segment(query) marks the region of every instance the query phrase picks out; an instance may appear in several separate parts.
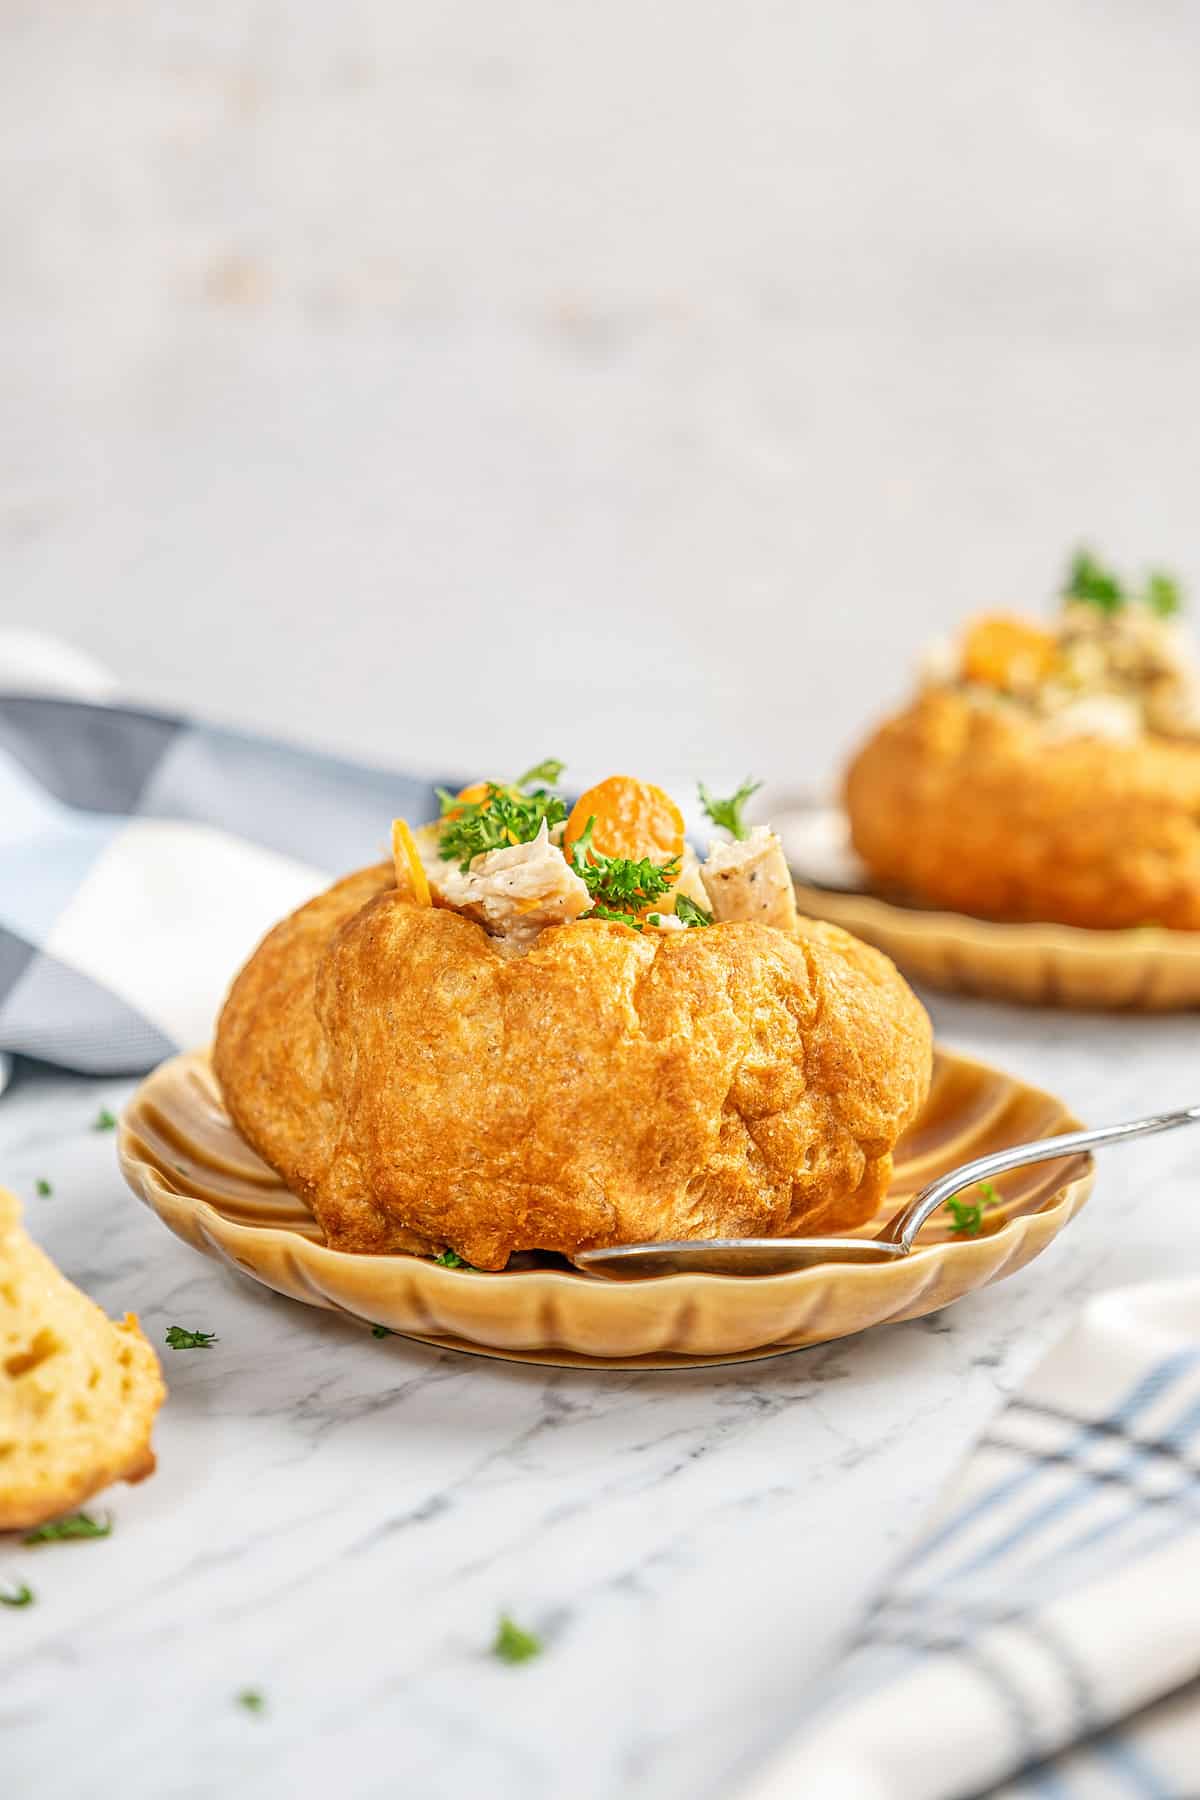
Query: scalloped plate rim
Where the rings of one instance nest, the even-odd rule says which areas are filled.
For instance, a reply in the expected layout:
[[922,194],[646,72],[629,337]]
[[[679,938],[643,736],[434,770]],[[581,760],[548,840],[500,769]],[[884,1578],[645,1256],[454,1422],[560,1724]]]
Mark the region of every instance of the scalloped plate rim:
[[[1200,931],[1183,931],[1152,924],[1122,928],[1092,928],[1055,921],[995,920],[951,909],[929,908],[864,887],[825,879],[806,868],[803,856],[791,854],[789,862],[801,910],[855,933],[890,955],[913,979],[949,992],[1024,1004],[1149,1016],[1200,1008]],[[826,799],[783,793],[772,798],[787,844],[788,816],[843,822],[837,837],[849,835],[844,807]]]
[[813,882],[792,870],[798,898],[807,895],[849,903],[910,924],[915,930],[926,924],[965,942],[981,934],[998,941],[1010,939],[1023,945],[1032,938],[1043,944],[1051,938],[1086,954],[1105,954],[1128,949],[1132,937],[1141,948],[1169,951],[1191,960],[1200,959],[1200,931],[1186,932],[1154,925],[1120,928],[1091,928],[1050,921],[991,920],[981,916],[924,907],[888,899],[873,891],[833,887]]
[[[351,1268],[378,1276],[384,1288],[416,1275],[432,1299],[436,1289],[444,1301],[463,1291],[448,1284],[502,1281],[522,1307],[550,1295],[561,1305],[586,1292],[589,1306],[598,1306],[606,1332],[649,1291],[682,1307],[716,1296],[726,1309],[739,1291],[752,1317],[754,1296],[766,1307],[775,1299],[814,1297],[833,1281],[838,1291],[857,1300],[878,1286],[880,1309],[872,1320],[804,1336],[812,1326],[794,1319],[783,1335],[753,1337],[758,1327],[735,1321],[751,1340],[725,1349],[671,1347],[668,1343],[629,1352],[581,1349],[576,1341],[506,1343],[453,1330],[424,1332],[410,1324],[387,1327],[391,1335],[496,1360],[566,1368],[673,1370],[763,1360],[942,1308],[1022,1267],[1049,1246],[1086,1202],[1094,1184],[1094,1161],[1087,1157],[1078,1173],[1052,1190],[1034,1211],[1012,1215],[996,1231],[928,1244],[900,1262],[831,1266],[752,1278],[699,1272],[664,1275],[624,1284],[570,1269],[534,1268],[496,1274],[441,1268],[430,1260],[403,1254],[369,1255],[336,1250],[283,1225],[231,1219],[212,1199],[174,1187],[142,1153],[136,1114],[146,1091],[170,1069],[195,1075],[194,1063],[208,1063],[202,1051],[171,1057],[141,1083],[122,1113],[117,1144],[120,1167],[131,1190],[183,1242],[273,1291],[371,1325],[376,1322],[360,1300],[348,1305],[345,1283]],[[1063,1101],[979,1059],[940,1049],[945,1062],[1010,1085],[1011,1089],[1052,1103],[1060,1111],[1054,1125],[1067,1128],[1075,1118]],[[926,1304],[939,1268],[968,1266],[972,1259],[988,1263],[978,1279],[938,1302]],[[292,1261],[295,1282],[304,1287],[304,1262],[312,1269],[312,1299],[278,1284],[254,1258],[255,1247]],[[898,1293],[896,1284],[913,1271],[929,1278]],[[473,1331],[488,1331],[487,1319],[467,1319]],[[680,1318],[678,1310],[668,1309],[668,1324]],[[554,1328],[569,1333],[559,1313]],[[1041,1239],[1028,1250],[1029,1232]],[[415,1302],[428,1311],[418,1288]]]

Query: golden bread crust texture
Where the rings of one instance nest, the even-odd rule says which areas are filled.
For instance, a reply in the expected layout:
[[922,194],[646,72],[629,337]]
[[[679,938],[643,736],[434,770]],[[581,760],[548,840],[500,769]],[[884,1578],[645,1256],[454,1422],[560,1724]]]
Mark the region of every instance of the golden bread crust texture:
[[1018,712],[981,707],[952,692],[935,690],[883,725],[857,754],[847,773],[845,795],[854,846],[877,880],[931,904],[990,918],[1117,929],[1155,924],[1182,930],[1200,929],[1200,746],[1148,736],[1127,743],[1080,737],[1054,741]]
[[149,1434],[166,1392],[156,1356],[132,1314],[116,1323],[68,1280],[22,1230],[17,1202],[9,1192],[0,1189],[0,1530],[28,1529],[79,1507],[98,1491],[119,1480],[136,1482],[151,1474],[156,1466]]
[[325,895],[271,933],[233,987],[218,1029],[215,1066],[234,1119],[247,1139],[312,1206],[332,1247],[355,1251],[452,1248],[478,1268],[501,1269],[514,1252],[535,1248],[564,1252],[636,1239],[837,1230],[869,1219],[890,1178],[892,1146],[923,1105],[931,1072],[931,1030],[924,1010],[886,958],[834,927],[802,920],[794,937],[755,923],[646,935],[598,919],[546,930],[525,957],[505,957],[477,924],[448,910],[415,907],[391,888],[361,899],[367,871]]

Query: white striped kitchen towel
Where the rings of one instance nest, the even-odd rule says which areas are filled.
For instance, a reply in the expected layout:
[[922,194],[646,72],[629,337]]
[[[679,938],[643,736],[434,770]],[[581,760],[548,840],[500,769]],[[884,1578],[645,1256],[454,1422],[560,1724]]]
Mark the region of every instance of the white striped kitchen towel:
[[70,649],[27,633],[0,633],[0,1089],[8,1056],[16,1052],[95,1074],[133,1073],[148,1068],[175,1049],[205,1043],[230,977],[273,922],[324,887],[331,875],[387,856],[392,816],[436,817],[438,803],[430,780],[384,771],[191,720],[114,702],[111,680]]
[[1122,1290],[1093,1301],[979,1443],[909,1556],[882,1593],[809,1714],[806,1726],[739,1800],[962,1800],[983,1795],[1062,1800],[1200,1800],[1200,1280]]

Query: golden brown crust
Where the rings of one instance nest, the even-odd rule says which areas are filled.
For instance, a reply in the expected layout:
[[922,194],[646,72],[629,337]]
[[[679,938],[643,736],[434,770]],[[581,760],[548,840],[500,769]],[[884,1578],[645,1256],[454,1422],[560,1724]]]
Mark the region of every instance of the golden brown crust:
[[322,1083],[324,1046],[314,1007],[314,988],[320,957],[337,931],[377,894],[395,886],[393,866],[381,863],[352,873],[278,923],[262,941],[234,981],[219,1019],[213,1051],[214,1067],[235,1126],[264,1159],[284,1177],[296,1193],[310,1202],[326,1161],[326,1144],[335,1123]]
[[877,880],[926,902],[994,919],[1053,921],[1092,928],[1120,928],[1156,924],[1183,930],[1200,929],[1200,746],[1148,736],[1128,743],[1080,737],[1055,741],[1015,709],[984,708],[949,690],[933,690],[878,729],[856,756],[847,773],[845,795],[854,846]]
[[546,930],[526,957],[505,957],[477,924],[447,910],[415,907],[381,881],[351,879],[271,933],[234,986],[218,1029],[216,1069],[234,1118],[245,1136],[311,1204],[332,1246],[362,1252],[449,1245],[478,1268],[501,1268],[520,1249],[575,1250],[635,1239],[846,1228],[869,1217],[889,1177],[892,1145],[923,1104],[932,1063],[929,1019],[887,959],[833,927],[800,920],[794,938],[764,925],[738,923],[659,936],[596,920]]

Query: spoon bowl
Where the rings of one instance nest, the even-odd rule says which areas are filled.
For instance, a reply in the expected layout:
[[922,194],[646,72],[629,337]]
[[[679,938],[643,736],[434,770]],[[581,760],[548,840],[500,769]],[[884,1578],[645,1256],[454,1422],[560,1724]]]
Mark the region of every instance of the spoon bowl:
[[650,1241],[578,1252],[573,1260],[580,1270],[613,1279],[628,1280],[695,1272],[735,1276],[779,1275],[824,1264],[892,1262],[913,1255],[922,1226],[950,1199],[1012,1169],[1071,1156],[1137,1137],[1150,1136],[1200,1121],[1200,1104],[1185,1109],[1061,1135],[1011,1147],[969,1161],[925,1186],[877,1237],[764,1238]]

